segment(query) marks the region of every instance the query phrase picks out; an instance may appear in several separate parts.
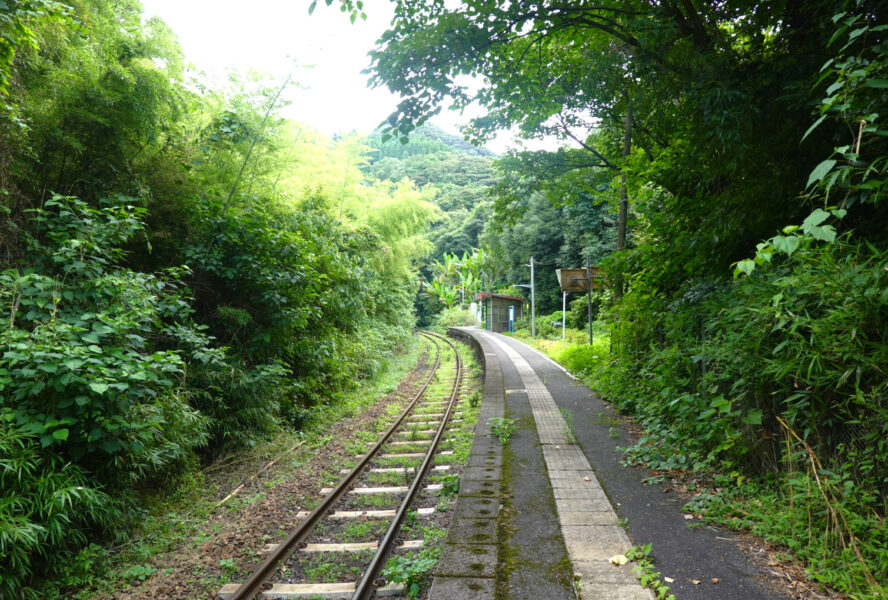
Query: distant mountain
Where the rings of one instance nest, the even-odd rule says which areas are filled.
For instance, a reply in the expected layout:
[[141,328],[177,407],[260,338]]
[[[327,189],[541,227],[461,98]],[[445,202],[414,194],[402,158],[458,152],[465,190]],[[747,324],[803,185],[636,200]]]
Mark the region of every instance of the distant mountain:
[[484,147],[477,147],[464,140],[461,136],[450,133],[433,124],[425,124],[413,132],[409,137],[409,141],[405,145],[394,138],[382,143],[381,134],[377,131],[366,138],[367,143],[375,150],[373,160],[378,160],[384,158],[395,158],[404,159],[409,157],[440,152],[456,153],[473,156],[495,158],[496,154]]
[[456,135],[451,134],[434,125],[428,124],[416,129],[405,145],[394,139],[383,143],[379,133],[375,132],[363,140],[373,149],[370,161],[361,168],[366,175],[380,180],[398,182],[406,178],[421,187],[431,185],[438,191],[432,199],[443,211],[441,220],[432,225],[429,238],[435,245],[433,256],[437,258],[446,252],[460,254],[478,246],[478,237],[490,215],[492,203],[486,192],[497,180],[493,165],[495,154],[487,149],[473,146]]

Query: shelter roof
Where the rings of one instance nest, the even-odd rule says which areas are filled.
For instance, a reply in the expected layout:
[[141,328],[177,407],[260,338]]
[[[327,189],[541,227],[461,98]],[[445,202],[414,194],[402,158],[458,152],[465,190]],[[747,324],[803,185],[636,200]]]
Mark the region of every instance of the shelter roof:
[[482,300],[490,298],[502,299],[507,300],[524,302],[528,301],[526,299],[519,297],[497,294],[490,292],[478,292],[472,300]]

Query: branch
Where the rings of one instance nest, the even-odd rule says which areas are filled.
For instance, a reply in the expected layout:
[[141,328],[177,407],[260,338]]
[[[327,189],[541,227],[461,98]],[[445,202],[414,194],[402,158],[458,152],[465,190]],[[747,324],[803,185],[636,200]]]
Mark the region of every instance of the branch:
[[619,168],[608,160],[599,152],[576,136],[568,127],[564,120],[563,114],[559,112],[559,120],[562,128],[566,135],[575,141],[584,149],[596,156],[604,164],[596,165],[614,170],[619,170]]
[[[225,212],[230,203],[239,183],[245,168],[249,160],[256,143],[257,134],[253,139],[236,178],[224,205],[221,212]],[[281,94],[290,81],[292,75],[290,74],[278,90],[268,107],[259,128],[260,134],[264,129],[265,124],[273,108]]]

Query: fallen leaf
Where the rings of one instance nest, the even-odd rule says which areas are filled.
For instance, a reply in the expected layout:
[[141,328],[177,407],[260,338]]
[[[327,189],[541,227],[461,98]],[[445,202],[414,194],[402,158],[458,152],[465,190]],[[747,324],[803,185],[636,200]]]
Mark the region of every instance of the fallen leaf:
[[583,478],[583,480],[589,482],[587,481],[591,481],[591,478],[587,476]]
[[718,578],[712,578],[711,581],[714,585],[715,584],[719,583],[720,579]]
[[702,582],[699,580],[695,579],[690,581],[695,585],[698,585]]
[[619,566],[625,565],[628,561],[627,557],[623,554],[619,554],[611,557],[609,560],[612,564]]
[[690,514],[684,514],[683,516],[685,520],[690,520],[694,518],[694,516]]
[[672,578],[668,577],[664,577],[664,581],[667,583],[673,583],[675,580]]

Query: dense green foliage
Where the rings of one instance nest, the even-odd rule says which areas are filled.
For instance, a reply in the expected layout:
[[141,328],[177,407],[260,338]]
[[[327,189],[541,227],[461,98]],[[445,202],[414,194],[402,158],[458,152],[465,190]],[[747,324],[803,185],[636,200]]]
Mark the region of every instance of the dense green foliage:
[[433,248],[424,233],[439,212],[427,193],[408,181],[384,181],[362,173],[370,149],[353,136],[334,142],[278,116],[282,86],[258,76],[232,76],[227,89],[214,90],[199,82],[186,83],[181,52],[173,35],[159,19],[144,22],[136,0],[75,0],[66,7],[50,2],[4,2],[1,92],[8,97],[0,125],[1,301],[5,315],[0,347],[0,597],[44,597],[89,575],[91,550],[83,546],[125,535],[141,512],[141,497],[153,488],[170,489],[180,475],[222,452],[253,444],[282,427],[298,427],[324,404],[385,368],[387,357],[405,347],[413,324],[412,305],[418,285],[416,261]]
[[84,526],[119,524],[123,503],[132,485],[168,475],[207,439],[207,420],[189,404],[182,382],[186,365],[181,354],[171,349],[180,338],[192,340],[195,352],[211,352],[189,318],[190,313],[175,269],[157,275],[140,273],[119,266],[119,245],[141,229],[140,210],[124,205],[94,209],[73,198],[55,197],[31,213],[35,236],[27,235],[31,264],[24,272],[12,268],[0,274],[0,299],[11,308],[8,325],[0,335],[4,350],[0,363],[0,384],[3,394],[0,416],[3,432],[2,485],[3,554],[0,596],[22,594],[23,576],[45,559],[57,570],[86,539]]
[[[554,339],[562,301],[552,270],[592,262],[606,265],[612,290],[594,294],[595,312],[607,320],[613,346],[569,347],[561,358],[649,428],[626,458],[659,467],[720,470],[733,488],[710,502],[712,517],[731,522],[748,486],[764,499],[742,524],[763,532],[810,562],[815,577],[859,598],[876,597],[887,577],[883,521],[888,505],[888,389],[888,315],[885,181],[888,147],[883,111],[888,102],[888,7],[882,0],[730,2],[615,0],[604,2],[397,2],[391,28],[371,54],[373,79],[404,96],[381,132],[332,140],[278,116],[286,83],[233,75],[225,90],[186,78],[181,51],[170,29],[157,19],[143,22],[138,0],[5,0],[0,3],[0,298],[4,313],[0,355],[0,597],[39,596],[34,586],[45,574],[73,584],[89,570],[89,542],[123,535],[138,514],[140,494],[231,448],[248,446],[280,427],[298,427],[339,391],[385,368],[385,357],[404,345],[414,320],[456,322],[466,317],[457,309],[482,289],[525,295],[530,256],[537,264],[538,329]],[[527,138],[554,136],[571,145],[555,151],[515,151],[498,158],[424,122],[449,99],[460,109],[476,101],[487,110],[465,130],[475,142],[511,127]],[[585,299],[574,297],[567,323],[578,329],[585,321]],[[354,21],[364,4],[341,1]],[[759,523],[781,513],[769,533]]]

